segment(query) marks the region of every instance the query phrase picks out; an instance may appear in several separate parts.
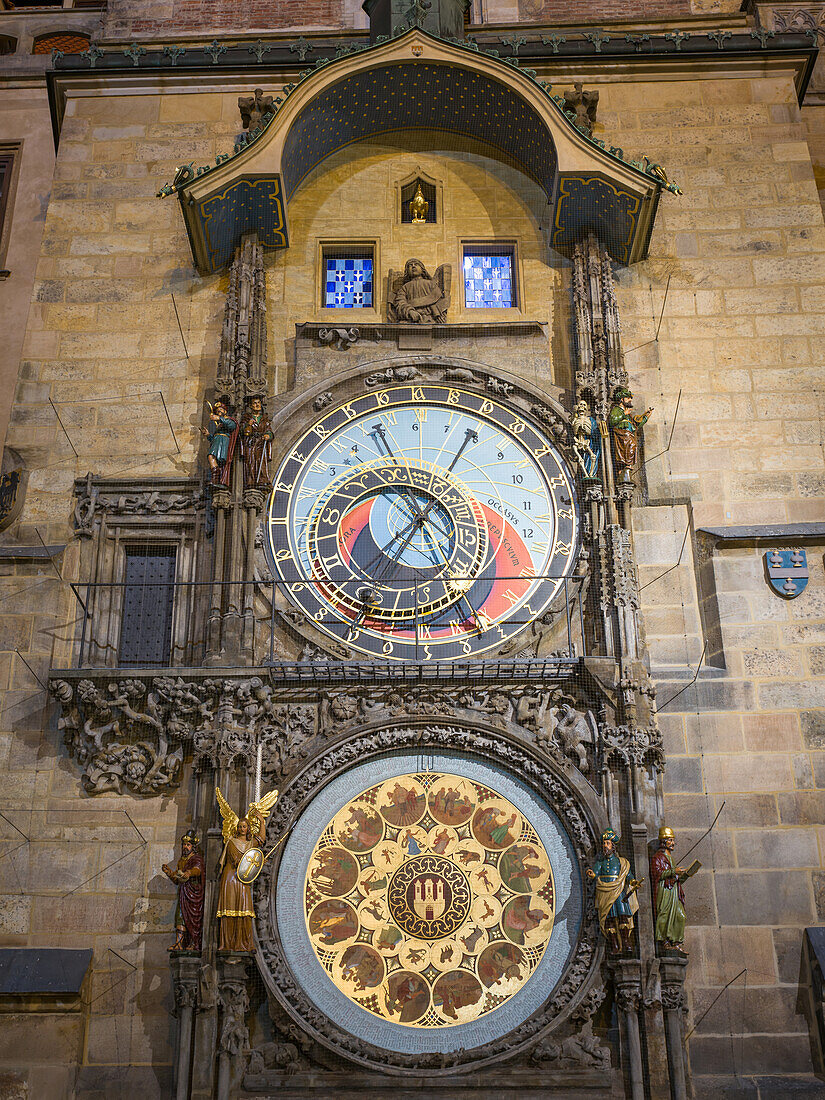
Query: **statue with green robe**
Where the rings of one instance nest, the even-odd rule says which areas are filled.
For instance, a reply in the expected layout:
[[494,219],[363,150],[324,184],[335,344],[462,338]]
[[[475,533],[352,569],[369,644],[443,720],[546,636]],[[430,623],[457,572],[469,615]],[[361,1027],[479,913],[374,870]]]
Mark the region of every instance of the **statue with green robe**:
[[651,882],[654,903],[655,939],[665,950],[683,951],[686,920],[682,882],[698,870],[701,865],[697,860],[687,869],[674,865],[672,855],[675,844],[675,835],[671,828],[663,825],[659,831],[659,848],[650,860]]

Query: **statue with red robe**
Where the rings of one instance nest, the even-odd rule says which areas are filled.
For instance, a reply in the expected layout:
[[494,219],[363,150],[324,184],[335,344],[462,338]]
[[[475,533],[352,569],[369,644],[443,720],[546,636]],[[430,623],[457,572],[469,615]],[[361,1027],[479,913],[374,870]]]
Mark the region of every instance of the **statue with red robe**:
[[204,901],[205,863],[199,848],[199,839],[195,831],[189,831],[181,837],[181,856],[175,868],[165,863],[161,869],[178,887],[178,900],[175,916],[176,941],[169,950],[200,953],[202,948],[202,936]]

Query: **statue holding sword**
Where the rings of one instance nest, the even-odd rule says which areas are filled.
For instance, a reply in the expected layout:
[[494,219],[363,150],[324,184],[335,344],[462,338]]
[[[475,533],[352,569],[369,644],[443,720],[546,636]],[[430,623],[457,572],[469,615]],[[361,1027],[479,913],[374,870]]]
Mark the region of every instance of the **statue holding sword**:
[[594,903],[598,914],[601,931],[607,941],[609,951],[613,954],[628,953],[634,925],[634,917],[639,907],[636,893],[643,881],[629,878],[630,868],[629,861],[617,853],[619,838],[611,828],[601,835],[602,856],[586,873],[588,878],[595,881],[595,894]]

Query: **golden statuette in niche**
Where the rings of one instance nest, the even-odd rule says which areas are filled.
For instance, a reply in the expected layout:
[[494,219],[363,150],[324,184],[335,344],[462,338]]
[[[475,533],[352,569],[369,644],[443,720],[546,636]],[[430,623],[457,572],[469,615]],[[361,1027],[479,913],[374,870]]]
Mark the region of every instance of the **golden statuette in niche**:
[[418,182],[415,193],[409,204],[412,224],[425,224],[428,212],[429,204],[423,195],[420,182]]
[[526,984],[544,955],[554,924],[555,890],[549,857],[533,826],[509,800],[486,786],[455,774],[428,773],[399,776],[370,788],[349,801],[328,824],[310,857],[305,884],[305,920],[315,954],[335,985],[352,1001],[378,1017],[401,1025],[428,1028],[447,1027],[477,1019],[501,1006]]

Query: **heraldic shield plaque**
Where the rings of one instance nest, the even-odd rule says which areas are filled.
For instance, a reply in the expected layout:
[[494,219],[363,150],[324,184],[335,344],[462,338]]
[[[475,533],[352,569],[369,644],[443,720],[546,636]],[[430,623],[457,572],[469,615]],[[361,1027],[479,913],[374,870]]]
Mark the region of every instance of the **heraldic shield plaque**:
[[557,985],[576,945],[582,920],[583,888],[574,849],[559,818],[528,786],[491,761],[442,750],[431,755],[400,752],[355,766],[323,788],[300,816],[286,844],[270,897],[285,962],[306,997],[338,1029],[376,1048],[402,1053],[471,1050],[507,1035],[542,1006]]

